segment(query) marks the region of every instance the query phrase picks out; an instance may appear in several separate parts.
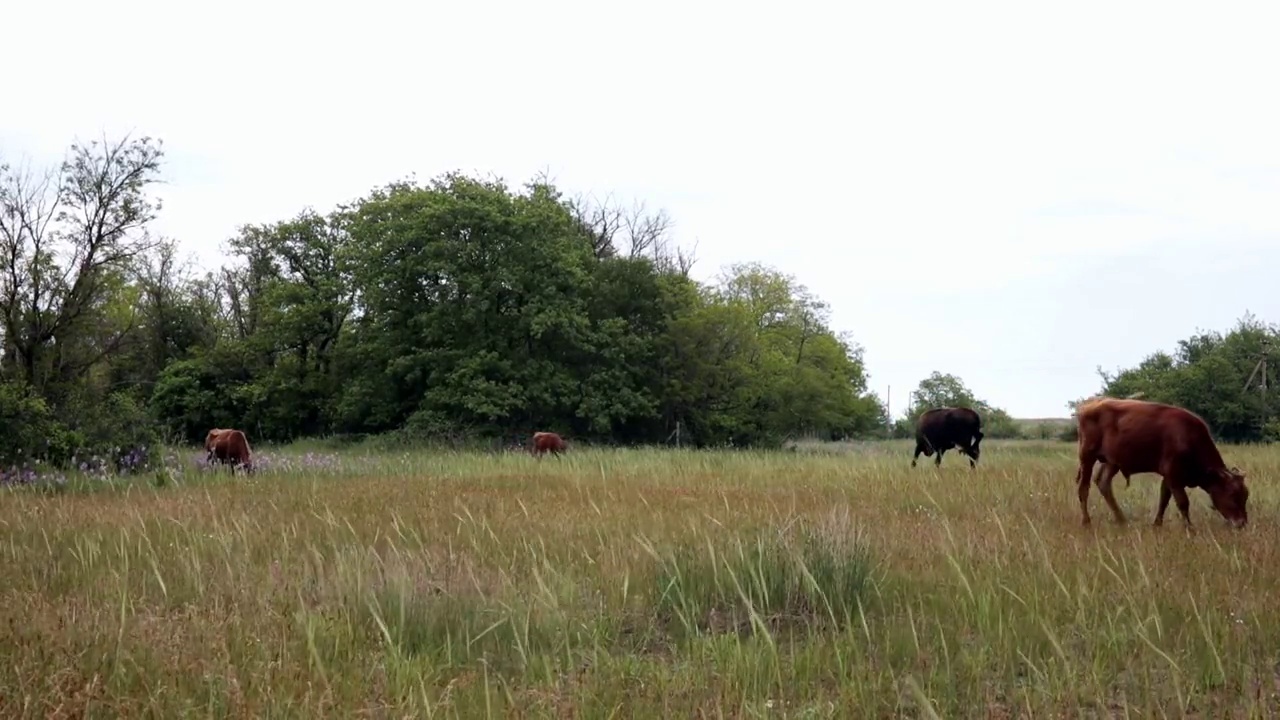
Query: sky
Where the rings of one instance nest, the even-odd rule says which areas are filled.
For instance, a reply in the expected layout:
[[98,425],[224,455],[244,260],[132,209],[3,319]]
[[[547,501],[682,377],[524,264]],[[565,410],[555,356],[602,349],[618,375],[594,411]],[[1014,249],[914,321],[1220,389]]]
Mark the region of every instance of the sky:
[[16,0],[5,7],[5,90],[0,98],[0,159],[56,163],[71,142],[131,132],[165,142],[163,210],[154,227],[208,266],[224,263],[226,241],[243,224],[284,220],[309,207],[322,212],[410,174],[422,181],[451,170],[502,177],[516,187],[545,170],[563,190],[667,210],[678,242],[696,249],[695,277],[710,280],[728,263],[758,260],[794,277],[831,306],[831,324],[863,346],[872,388],[902,413],[908,392],[933,370],[957,374],[979,397],[1020,417],[1066,417],[1066,402],[1100,390],[1096,368],[1125,368],[1199,330],[1231,328],[1246,312],[1280,323],[1275,267],[1280,266],[1280,43],[1274,42],[1280,8],[1275,2],[810,2],[759,4],[701,1],[589,2],[585,0],[325,3],[238,0],[203,6],[145,0]]

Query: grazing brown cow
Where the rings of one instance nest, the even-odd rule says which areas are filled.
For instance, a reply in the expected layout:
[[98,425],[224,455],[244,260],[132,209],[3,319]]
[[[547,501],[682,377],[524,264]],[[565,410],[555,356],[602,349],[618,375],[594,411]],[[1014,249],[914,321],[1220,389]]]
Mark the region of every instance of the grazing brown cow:
[[535,432],[532,437],[532,454],[540,459],[544,453],[550,452],[557,457],[568,448],[565,442],[558,434],[552,432]]
[[1098,397],[1084,401],[1077,408],[1079,466],[1077,475],[1078,493],[1084,526],[1089,524],[1088,501],[1089,487],[1095,461],[1102,464],[1095,483],[1119,523],[1126,520],[1113,495],[1112,480],[1117,473],[1122,473],[1128,481],[1132,474],[1157,473],[1163,477],[1155,525],[1161,525],[1170,499],[1174,500],[1187,525],[1191,524],[1186,488],[1200,487],[1209,495],[1215,510],[1237,528],[1247,525],[1248,491],[1243,473],[1236,467],[1227,468],[1206,424],[1198,415],[1179,407],[1144,400]]
[[212,428],[205,437],[205,462],[210,465],[214,464],[214,441],[223,433],[228,432],[228,428]]
[[251,451],[249,444],[245,435],[242,431],[234,429],[217,429],[211,430],[206,439],[206,448],[208,452],[210,461],[216,461],[230,465],[233,476],[237,466],[242,466],[248,474],[252,472]]
[[214,440],[223,433],[227,432],[227,428],[212,428],[205,437],[205,452],[209,452],[210,457],[214,452]]

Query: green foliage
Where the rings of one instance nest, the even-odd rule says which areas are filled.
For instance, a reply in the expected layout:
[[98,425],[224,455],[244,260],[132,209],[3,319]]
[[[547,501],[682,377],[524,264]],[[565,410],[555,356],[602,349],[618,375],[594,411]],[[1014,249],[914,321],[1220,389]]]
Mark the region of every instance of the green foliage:
[[333,405],[332,428],[346,433],[403,429],[421,437],[469,434],[511,436],[546,427],[582,437],[626,442],[667,440],[679,425],[682,441],[697,445],[778,443],[789,434],[855,432],[874,425],[874,406],[867,401],[860,351],[834,336],[825,325],[825,309],[790,278],[760,266],[734,267],[718,286],[700,287],[667,258],[602,251],[601,229],[590,227],[550,185],[535,183],[516,194],[502,184],[448,174],[423,187],[396,183],[345,209],[346,228],[353,239],[352,279],[362,310],[351,331],[349,350],[357,362]]
[[135,259],[156,247],[144,229],[159,211],[159,203],[147,194],[147,187],[157,179],[162,151],[159,144],[147,138],[73,146],[59,172],[39,176],[0,164],[0,263],[4,268],[0,298],[0,320],[4,328],[4,374],[7,379],[31,385],[42,396],[57,396],[76,384],[80,376],[116,349],[130,329],[132,303],[119,302],[132,293],[127,281]]
[[143,394],[133,386],[168,359],[168,340],[181,335],[176,314],[155,315],[160,287],[146,271],[149,258],[164,258],[165,244],[152,238],[146,228],[159,212],[160,202],[149,195],[149,186],[156,182],[163,153],[159,143],[146,138],[72,145],[66,161],[55,171],[39,175],[0,163],[0,266],[0,325],[4,331],[0,361],[0,406],[14,421],[9,439],[0,442],[0,451],[14,462],[21,456],[65,465],[78,455],[132,467],[142,460],[143,447],[154,444],[155,428],[141,404]]
[[0,387],[0,423],[8,430],[0,440],[0,466],[5,467],[41,463],[67,466],[79,459],[103,466],[132,470],[159,458],[159,435],[145,408],[126,392],[115,392],[102,396],[89,388],[70,397],[56,413],[31,387],[4,382]]
[[[1277,436],[1278,419],[1274,400],[1267,399],[1258,391],[1264,379],[1255,372],[1266,348],[1274,345],[1280,330],[1247,314],[1225,335],[1215,331],[1198,332],[1179,342],[1175,352],[1156,351],[1132,368],[1108,373],[1099,368],[1103,386],[1101,394],[1118,398],[1141,392],[1144,399],[1182,406],[1202,416],[1219,439],[1233,442],[1267,440]],[[1274,387],[1279,376],[1273,362],[1267,366],[1265,382],[1268,387]],[[1079,400],[1067,404],[1074,412]]]
[[[867,390],[861,347],[829,329],[827,307],[791,277],[757,264],[732,265],[715,284],[697,283],[687,274],[694,261],[669,240],[667,216],[566,199],[548,181],[513,189],[499,181],[448,173],[424,184],[395,182],[324,215],[308,209],[285,221],[242,226],[230,240],[230,264],[197,274],[178,260],[175,243],[147,233],[160,205],[150,193],[162,156],[158,143],[145,139],[75,147],[60,173],[44,179],[0,168],[0,289],[0,316],[5,336],[0,372],[10,413],[31,418],[31,432],[11,440],[10,454],[62,458],[149,445],[162,434],[197,443],[211,426],[240,426],[256,440],[285,441],[306,436],[384,434],[398,442],[518,442],[539,428],[556,430],[582,440],[608,443],[667,442],[695,445],[775,445],[794,437],[847,437],[874,432],[883,422],[884,408]],[[107,218],[108,225],[81,222],[84,216]],[[95,260],[67,265],[67,257]]]
[[0,423],[7,431],[0,436],[0,467],[7,468],[30,460],[69,455],[69,450],[65,445],[65,429],[57,421],[44,399],[27,386],[9,383],[0,385]]

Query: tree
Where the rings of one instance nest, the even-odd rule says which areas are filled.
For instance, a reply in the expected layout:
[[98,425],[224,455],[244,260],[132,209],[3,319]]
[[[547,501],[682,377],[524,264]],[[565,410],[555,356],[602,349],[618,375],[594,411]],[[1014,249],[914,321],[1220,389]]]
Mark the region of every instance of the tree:
[[[147,316],[144,270],[159,244],[147,231],[161,204],[148,191],[157,178],[163,154],[159,141],[126,138],[73,144],[63,164],[44,173],[0,163],[0,371],[0,389],[8,416],[32,423],[31,429],[0,438],[0,461],[11,463],[39,460],[66,463],[76,456],[94,454],[130,464],[155,449],[155,425],[147,416],[137,385],[148,380],[142,357],[156,355],[146,347],[145,322],[157,320]],[[35,427],[44,439],[37,450],[25,439]]]
[[682,380],[672,387],[680,409],[676,412],[695,437],[708,444],[776,444],[791,436],[843,437],[867,434],[878,428],[884,412],[878,398],[868,392],[861,348],[829,330],[827,306],[791,277],[756,262],[726,267],[715,286],[701,290],[694,310],[675,326],[669,372]]
[[968,407],[978,412],[982,419],[984,436],[995,438],[1015,438],[1023,435],[1016,423],[1007,412],[976,398],[959,377],[935,371],[920,382],[919,386],[910,394],[910,402],[904,418],[900,420],[895,429],[895,435],[901,437],[914,436],[914,424],[920,413],[932,408],[945,407]]
[[[489,434],[571,418],[583,401],[592,358],[599,355],[588,310],[593,248],[552,188],[533,184],[523,196],[511,193],[503,183],[479,181],[449,174],[422,188],[401,184],[374,193],[352,210],[350,230],[358,248],[352,272],[363,310],[356,330],[370,365],[386,369],[351,384],[343,404],[349,417],[372,412],[383,427],[407,423],[427,434],[471,428]],[[366,404],[377,397],[377,409]]]
[[[1280,330],[1246,313],[1229,332],[1200,331],[1179,342],[1173,352],[1157,351],[1150,354],[1134,367],[1109,373],[1099,368],[1103,395],[1121,398],[1141,392],[1145,399],[1182,406],[1202,416],[1218,438],[1229,441],[1245,441],[1280,438],[1280,424],[1277,420],[1274,404],[1257,391],[1262,379],[1253,374],[1265,352],[1280,336]],[[1266,386],[1274,388],[1278,376],[1273,362],[1267,366]],[[1068,404],[1073,411],[1078,400]],[[1253,384],[1245,388],[1252,375]]]
[[116,350],[133,326],[128,321],[113,334],[80,344],[71,341],[99,324],[110,311],[109,298],[134,268],[134,263],[156,245],[146,228],[160,210],[160,203],[147,194],[148,187],[156,180],[163,153],[160,144],[146,137],[132,141],[127,137],[116,142],[94,141],[86,145],[72,144],[70,156],[57,171],[41,175],[0,164],[0,319],[4,332],[3,377],[31,385],[39,395],[53,390],[52,385],[69,382]]

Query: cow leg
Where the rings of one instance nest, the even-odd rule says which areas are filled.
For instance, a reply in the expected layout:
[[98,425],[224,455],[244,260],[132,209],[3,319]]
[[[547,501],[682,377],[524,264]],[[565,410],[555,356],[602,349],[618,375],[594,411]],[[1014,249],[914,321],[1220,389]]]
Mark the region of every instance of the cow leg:
[[976,460],[973,454],[972,446],[966,449],[965,454],[968,456],[971,469],[976,468]]
[[1191,527],[1192,525],[1189,515],[1189,499],[1185,490],[1181,485],[1174,485],[1170,482],[1171,490],[1175,504],[1184,518],[1187,527]]
[[918,441],[916,445],[915,449],[911,463],[911,467],[916,467],[918,458],[925,449],[922,444]]
[[935,467],[940,467],[945,449],[938,449],[935,458]]
[[1088,499],[1093,473],[1093,467],[1096,461],[1092,455],[1081,454],[1077,475],[1078,495],[1082,516],[1082,525],[1088,526],[1091,522],[1088,510]]
[[1119,506],[1113,495],[1112,482],[1119,468],[1117,466],[1104,463],[1098,476],[1097,483],[1100,492],[1112,511],[1118,523],[1123,524],[1126,522],[1126,518]]
[[1164,516],[1172,496],[1172,491],[1169,482],[1162,478],[1162,481],[1157,512],[1153,525],[1158,526],[1162,525]]

